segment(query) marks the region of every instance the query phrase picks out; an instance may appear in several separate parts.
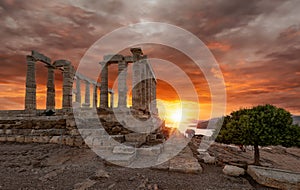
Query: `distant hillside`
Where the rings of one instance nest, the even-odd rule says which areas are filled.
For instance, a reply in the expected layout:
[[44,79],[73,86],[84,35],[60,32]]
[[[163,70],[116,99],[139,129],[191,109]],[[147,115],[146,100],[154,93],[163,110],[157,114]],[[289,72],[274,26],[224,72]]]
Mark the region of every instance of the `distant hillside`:
[[292,116],[293,118],[293,123],[295,124],[299,124],[300,126],[300,116]]

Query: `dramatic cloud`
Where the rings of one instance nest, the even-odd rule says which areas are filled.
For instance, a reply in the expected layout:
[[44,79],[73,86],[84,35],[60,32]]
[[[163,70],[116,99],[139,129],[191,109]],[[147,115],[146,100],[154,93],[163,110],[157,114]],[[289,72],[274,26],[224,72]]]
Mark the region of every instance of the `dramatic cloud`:
[[[53,60],[62,59],[70,60],[76,67],[79,63],[80,59],[92,44],[109,32],[123,26],[146,21],[164,22],[176,25],[191,32],[202,40],[212,52],[221,67],[227,88],[228,105],[227,112],[246,106],[269,103],[283,107],[296,114],[300,114],[300,55],[300,2],[296,0],[283,1],[279,0],[259,0],[247,1],[233,0],[229,1],[221,0],[206,1],[190,0],[184,2],[178,1],[136,0],[118,1],[114,0],[102,1],[64,0],[42,1],[1,0],[0,5],[0,36],[0,91],[0,109],[22,109],[24,100],[26,65],[25,56],[29,54],[32,49],[42,52]],[[158,58],[170,61],[179,66],[189,76],[198,94],[199,101],[206,112],[210,112],[211,95],[209,87],[203,73],[197,69],[196,65],[183,53],[168,47],[152,44],[140,44],[144,52],[151,58]],[[38,103],[40,109],[44,107],[45,101],[46,81],[45,77],[47,71],[42,62],[37,65]],[[158,97],[165,100],[174,101],[179,98],[167,84],[161,82],[158,86]],[[61,98],[61,74],[57,71],[56,80],[57,96]],[[112,66],[110,76],[110,87],[117,76],[117,69]],[[102,53],[95,52],[94,59],[96,63],[102,60]],[[155,32],[160,29],[146,28],[144,35]],[[221,76],[215,69],[210,70],[216,76]],[[115,39],[113,43],[117,43],[123,39]],[[124,37],[135,37],[125,33]],[[179,79],[173,82],[179,83],[184,82]],[[128,49],[121,53],[130,54]],[[57,105],[61,104],[58,98]]]

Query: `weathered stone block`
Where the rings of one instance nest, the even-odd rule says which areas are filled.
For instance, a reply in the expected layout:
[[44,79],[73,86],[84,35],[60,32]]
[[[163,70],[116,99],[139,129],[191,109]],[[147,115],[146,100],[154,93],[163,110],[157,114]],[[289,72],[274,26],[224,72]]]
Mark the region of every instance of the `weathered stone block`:
[[24,142],[27,143],[32,143],[32,139],[33,141],[32,136],[25,136],[24,138]]
[[6,135],[12,135],[12,130],[10,129],[6,129],[5,132]]
[[74,140],[73,145],[78,147],[82,147],[84,144],[84,142],[82,138],[80,137],[76,137]]
[[263,185],[280,189],[289,190],[296,190],[300,189],[300,173],[293,172],[289,171],[276,169],[263,167],[255,166],[248,166],[247,172],[254,180]]
[[70,130],[70,135],[72,136],[76,136],[80,135],[79,131],[77,129],[74,129]]
[[113,149],[113,153],[116,154],[134,154],[136,151],[137,150],[133,147],[132,147],[121,145],[117,146],[116,145]]
[[125,139],[124,135],[111,135],[112,138],[116,141],[120,143],[122,143],[126,140]]
[[50,140],[49,142],[52,143],[56,144],[60,144],[62,141],[61,136],[53,136]]
[[74,144],[74,139],[71,137],[66,137],[65,140],[65,144],[69,146],[73,146]]
[[24,143],[25,139],[25,137],[23,136],[16,136],[16,142],[20,143]]
[[15,136],[7,136],[7,137],[6,141],[9,142],[15,142],[16,139]]
[[152,147],[143,147],[136,149],[138,150],[138,154],[143,155],[152,156],[159,155],[161,152],[162,147],[160,146],[154,146]]
[[146,142],[147,134],[133,133],[129,133],[131,134],[126,134],[125,136],[125,140],[131,142]]
[[244,169],[236,166],[229,165],[225,165],[225,167],[223,169],[223,173],[230,176],[234,176],[236,177],[242,175],[244,175],[245,171]]
[[0,135],[4,134],[4,130],[2,129],[0,129]]
[[75,120],[71,119],[67,119],[66,122],[66,126],[69,127],[73,127],[71,128],[76,127],[76,123]]
[[6,142],[7,138],[6,136],[0,136],[0,142]]

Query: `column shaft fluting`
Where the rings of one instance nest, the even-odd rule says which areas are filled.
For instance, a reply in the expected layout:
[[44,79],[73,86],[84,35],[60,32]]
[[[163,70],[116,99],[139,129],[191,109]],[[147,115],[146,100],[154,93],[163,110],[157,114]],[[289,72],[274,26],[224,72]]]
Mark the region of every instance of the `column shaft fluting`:
[[127,107],[127,78],[127,63],[124,61],[122,61],[118,63],[118,107],[122,108]]
[[55,74],[54,70],[55,72],[55,67],[51,65],[47,65],[46,67],[48,68],[48,73],[47,90],[47,95],[46,108],[47,110],[54,109],[55,109]]
[[90,82],[89,81],[85,81],[85,101],[83,105],[85,107],[90,107]]
[[78,105],[81,105],[81,81],[77,76],[76,81],[76,95],[75,99],[76,97],[76,102],[80,104]]
[[97,107],[97,103],[98,95],[97,97],[98,86],[95,84],[93,84],[93,107]]
[[101,63],[102,67],[101,74],[101,79],[100,96],[100,107],[103,108],[108,108],[108,64],[106,63]]
[[72,94],[73,80],[74,74],[72,64],[66,61],[66,65],[62,68],[64,68],[63,75],[63,96],[62,105],[63,109],[70,109],[72,106]]
[[28,110],[36,110],[36,80],[35,78],[36,74],[35,67],[36,61],[32,56],[28,56],[26,57],[27,65],[26,84],[25,104],[25,109]]

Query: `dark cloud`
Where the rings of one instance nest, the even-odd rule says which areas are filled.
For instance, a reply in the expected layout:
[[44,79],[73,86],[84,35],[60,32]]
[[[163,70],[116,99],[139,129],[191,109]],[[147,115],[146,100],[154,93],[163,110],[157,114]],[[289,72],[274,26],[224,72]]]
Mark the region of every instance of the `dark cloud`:
[[[243,1],[238,0],[226,1],[219,0],[209,1],[204,0],[173,1],[144,0],[124,1],[109,0],[105,1],[90,1],[70,0],[40,1],[2,0],[0,4],[0,37],[0,83],[2,92],[9,84],[18,90],[18,97],[10,98],[9,93],[14,92],[13,88],[0,94],[0,102],[9,101],[8,105],[18,109],[24,106],[15,106],[23,102],[26,68],[25,56],[33,49],[40,51],[54,60],[61,59],[68,59],[77,67],[81,58],[90,46],[102,36],[119,27],[139,22],[148,21],[164,22],[176,25],[191,32],[201,39],[210,49],[222,68],[227,88],[228,100],[228,111],[239,107],[255,105],[261,103],[273,103],[284,107],[300,115],[299,97],[300,93],[300,66],[299,62],[300,48],[299,44],[300,40],[300,2],[296,0],[283,1],[275,0],[265,0]],[[189,58],[180,52],[168,47],[147,44],[142,46],[145,53],[151,57],[164,59],[174,63],[187,73],[192,81],[203,104],[209,104],[211,99],[209,87],[203,74]],[[37,79],[40,94],[44,93],[46,81],[45,76],[47,71],[41,63],[37,63]],[[165,84],[160,84],[159,89],[161,98],[173,100],[178,96],[172,95],[173,91]],[[60,98],[61,80],[61,74],[57,73],[56,82],[58,95]],[[111,68],[110,81],[110,87],[116,78],[116,68]],[[96,63],[101,60],[101,52],[93,57]],[[124,37],[130,38],[135,36],[124,34]],[[116,39],[111,43],[118,43],[121,39]],[[43,95],[38,102],[44,102]],[[130,54],[129,50],[124,50],[125,54]],[[181,82],[179,78],[177,82]]]

